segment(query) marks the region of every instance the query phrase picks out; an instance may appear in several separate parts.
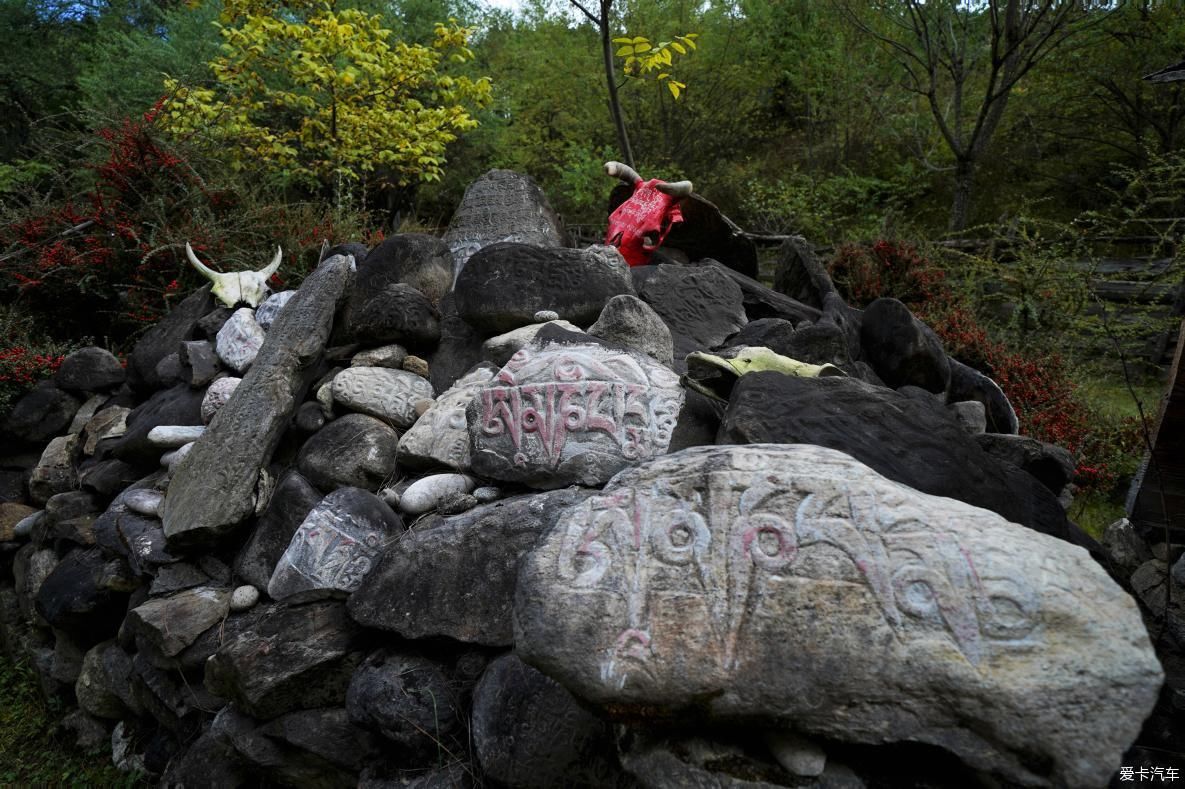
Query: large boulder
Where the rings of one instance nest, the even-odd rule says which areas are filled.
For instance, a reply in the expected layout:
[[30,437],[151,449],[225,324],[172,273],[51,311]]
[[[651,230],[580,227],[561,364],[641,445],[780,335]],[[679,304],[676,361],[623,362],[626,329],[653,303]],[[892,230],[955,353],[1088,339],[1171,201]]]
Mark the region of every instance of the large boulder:
[[916,386],[935,393],[945,393],[951,378],[949,362],[940,341],[931,329],[915,317],[903,302],[890,298],[880,298],[871,303],[864,311],[860,333],[864,357],[883,381],[890,387]]
[[73,391],[104,391],[118,386],[124,382],[126,375],[124,368],[118,359],[108,351],[102,348],[91,346],[73,352],[64,358],[55,376],[55,382],[60,388]]
[[327,424],[309,439],[300,450],[297,462],[300,473],[314,485],[324,491],[331,491],[339,487],[350,486],[376,491],[395,470],[399,435],[390,426],[375,418],[361,414],[349,414]]
[[417,347],[434,344],[440,337],[438,305],[452,284],[452,256],[447,246],[438,238],[422,234],[399,234],[381,242],[358,267],[358,275],[348,295],[342,316],[344,337],[368,343],[395,342]]
[[351,722],[381,735],[398,746],[400,755],[406,760],[431,760],[442,748],[449,752],[458,749],[464,719],[459,696],[443,669],[437,662],[415,655],[387,649],[373,653],[359,665],[350,682],[345,705]]
[[24,443],[40,444],[67,430],[81,406],[81,402],[49,381],[43,381],[19,399],[4,419],[0,439],[6,434]]
[[747,323],[741,290],[720,267],[708,266],[699,267],[670,265],[659,265],[647,276],[639,292],[641,299],[650,305],[671,331],[674,343],[674,359],[681,360],[692,351],[715,349]]
[[560,318],[579,325],[587,325],[596,320],[603,307],[614,296],[633,293],[629,267],[618,251],[608,246],[594,246],[583,250],[548,248],[512,243],[499,243],[482,249],[471,258],[456,280],[455,295],[458,315],[485,334],[501,333],[532,323],[537,312],[544,310],[554,311]]
[[895,484],[843,453],[811,445],[692,448],[622,472],[600,494],[571,509],[523,563],[515,608],[517,654],[592,704],[622,716],[761,720],[842,741],[870,743],[905,741],[928,743],[950,750],[976,769],[1028,785],[1100,786],[1106,783],[1155,702],[1163,676],[1135,603],[1082,549],[1010,523],[990,512]]
[[[307,386],[312,366],[320,358],[331,329],[334,313],[354,273],[351,259],[336,256],[321,264],[303,283],[297,294],[274,321],[260,352],[232,398],[218,411],[203,435],[173,470],[173,477],[161,512],[166,535],[172,545],[207,544],[237,527],[257,507],[257,483]],[[197,419],[193,424],[200,424],[200,396]]]
[[518,352],[468,406],[467,418],[472,450],[471,465],[476,474],[508,482],[521,482],[543,490],[570,484],[599,485],[628,464],[666,452],[684,396],[676,375],[640,352],[599,344],[588,336],[546,326],[533,345]]

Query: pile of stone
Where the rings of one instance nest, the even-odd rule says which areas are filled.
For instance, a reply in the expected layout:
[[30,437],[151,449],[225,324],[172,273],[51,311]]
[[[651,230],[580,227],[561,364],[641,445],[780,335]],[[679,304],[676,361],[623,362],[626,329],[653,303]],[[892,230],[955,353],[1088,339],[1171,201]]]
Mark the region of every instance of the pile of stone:
[[[398,234],[370,250],[350,243],[330,250],[298,290],[274,294],[256,308],[219,305],[203,287],[139,340],[126,365],[98,347],[77,352],[7,415],[0,493],[0,632],[5,650],[35,667],[46,695],[67,703],[63,731],[167,785],[418,786],[905,786],[997,781],[1026,785],[1101,786],[1116,772],[1155,707],[1150,746],[1180,731],[1174,700],[1127,579],[1153,610],[1184,567],[1165,545],[1156,554],[1120,523],[1100,547],[1066,518],[1075,459],[1063,450],[1020,436],[1008,398],[989,378],[947,357],[934,334],[893,298],[859,311],[846,306],[810,252],[788,246],[774,291],[710,258],[630,269],[612,247],[569,248],[540,190],[528,178],[495,170],[472,185],[445,238]],[[735,358],[750,346],[847,374],[814,378],[757,370],[727,381],[719,400],[681,384],[690,352]],[[1168,637],[1182,640],[1179,591],[1167,616]]]

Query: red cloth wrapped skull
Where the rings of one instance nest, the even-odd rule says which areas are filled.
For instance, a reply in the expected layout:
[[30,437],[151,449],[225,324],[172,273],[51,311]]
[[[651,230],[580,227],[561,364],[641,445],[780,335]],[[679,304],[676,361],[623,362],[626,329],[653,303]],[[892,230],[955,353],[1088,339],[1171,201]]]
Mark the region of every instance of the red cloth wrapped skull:
[[655,179],[644,181],[632,168],[617,162],[608,162],[605,166],[606,173],[619,178],[633,186],[633,194],[610,215],[605,243],[616,247],[630,266],[646,265],[655,251],[662,243],[672,228],[684,220],[678,202],[692,192],[692,184],[688,181],[669,183]]

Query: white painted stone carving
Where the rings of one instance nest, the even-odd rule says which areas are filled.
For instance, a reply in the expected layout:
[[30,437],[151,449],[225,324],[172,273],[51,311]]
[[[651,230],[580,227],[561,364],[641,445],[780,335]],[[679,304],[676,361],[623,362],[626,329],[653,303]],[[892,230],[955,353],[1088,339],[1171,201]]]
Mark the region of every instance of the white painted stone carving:
[[398,463],[419,469],[441,465],[461,471],[468,470],[470,459],[469,437],[466,424],[466,408],[487,382],[493,377],[495,370],[488,368],[477,368],[460,379],[434,402],[400,439],[398,450]]
[[377,367],[352,367],[343,370],[334,377],[331,386],[333,402],[351,410],[379,418],[401,428],[405,428],[413,424],[417,418],[415,403],[419,400],[432,397],[433,391],[429,381],[410,372]]
[[254,319],[254,310],[247,308],[237,309],[216,334],[215,349],[218,356],[227,367],[242,374],[252,364],[265,340],[265,331]]
[[552,342],[540,348],[533,345],[518,351],[468,407],[467,420],[471,443],[471,466],[477,474],[499,480],[525,483],[538,488],[553,488],[574,483],[598,487],[623,467],[666,453],[685,396],[675,373],[641,353],[613,349],[594,344]]
[[1151,710],[1164,679],[1136,605],[1081,548],[1009,522],[992,512],[895,484],[843,453],[810,445],[757,445],[695,447],[620,473],[598,495],[571,509],[523,562],[515,608],[517,654],[589,701],[627,712],[632,705],[676,713],[684,709],[724,719],[761,719],[839,740],[880,743],[890,739],[931,743],[951,750],[974,767],[1026,785],[1104,786]]

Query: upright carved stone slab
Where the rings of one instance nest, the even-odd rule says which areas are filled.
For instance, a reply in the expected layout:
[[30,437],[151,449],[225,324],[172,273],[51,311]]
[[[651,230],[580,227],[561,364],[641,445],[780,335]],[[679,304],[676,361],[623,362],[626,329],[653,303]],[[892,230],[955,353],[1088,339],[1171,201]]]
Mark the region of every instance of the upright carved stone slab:
[[675,715],[693,708],[710,717],[760,719],[841,740],[871,743],[897,739],[947,747],[972,766],[1027,785],[1100,786],[1106,784],[1156,700],[1163,676],[1135,604],[1082,549],[1018,526],[984,509],[917,492],[888,480],[840,452],[812,445],[768,445],[695,447],[621,473],[598,495],[569,510],[526,559],[521,570],[515,606],[515,641],[517,654],[586,699],[620,714]]
[[329,494],[310,511],[293,536],[286,551],[281,557],[268,584],[268,593],[273,599],[282,600],[299,595],[304,599],[340,592],[349,593],[358,588],[381,550],[404,530],[402,520],[381,500],[370,492],[357,488],[346,487]]
[[472,371],[460,379],[431,406],[399,440],[398,463],[414,468],[425,468],[440,465],[463,471],[470,467],[469,438],[466,423],[466,407],[479,393],[482,387],[490,381],[496,371],[488,367],[481,367]]
[[331,329],[334,313],[353,275],[353,259],[337,256],[325,261],[306,278],[298,292],[276,318],[255,361],[234,395],[215,415],[208,428],[176,468],[161,510],[169,545],[208,543],[239,524],[254,512],[260,470],[264,468],[292,416],[312,365],[320,357]]
[[415,406],[418,401],[433,398],[433,390],[429,381],[411,372],[380,367],[350,367],[340,372],[334,377],[331,387],[334,402],[352,410],[376,417],[402,428],[410,426],[417,418]]
[[471,467],[478,475],[548,489],[575,483],[598,487],[623,467],[666,453],[685,396],[674,373],[640,353],[588,343],[544,342],[520,350],[468,406],[467,417],[472,452]]

